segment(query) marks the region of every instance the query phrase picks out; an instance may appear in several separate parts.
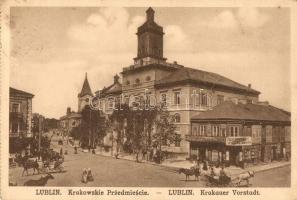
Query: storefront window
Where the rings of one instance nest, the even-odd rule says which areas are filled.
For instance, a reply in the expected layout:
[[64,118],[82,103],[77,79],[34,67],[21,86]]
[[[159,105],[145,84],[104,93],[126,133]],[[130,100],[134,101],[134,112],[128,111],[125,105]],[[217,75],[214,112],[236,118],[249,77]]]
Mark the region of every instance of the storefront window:
[[219,161],[219,154],[217,150],[212,150],[212,152],[211,150],[212,154],[211,158],[213,162]]

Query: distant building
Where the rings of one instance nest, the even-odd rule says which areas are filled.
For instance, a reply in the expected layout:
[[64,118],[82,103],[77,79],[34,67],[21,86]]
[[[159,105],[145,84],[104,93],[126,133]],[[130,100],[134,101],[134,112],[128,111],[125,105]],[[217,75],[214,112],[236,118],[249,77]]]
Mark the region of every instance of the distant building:
[[32,99],[34,95],[30,93],[10,87],[9,90],[9,136],[10,152],[15,152],[18,148],[16,142],[16,140],[21,138],[25,140],[32,137],[32,129],[31,125],[32,117]]
[[109,86],[95,92],[96,95],[99,99],[99,104],[101,108],[106,114],[111,114],[116,104],[121,103],[128,103],[132,101],[139,101],[143,100],[151,105],[163,103],[174,117],[176,126],[176,134],[181,135],[181,142],[177,141],[172,145],[162,148],[170,152],[182,153],[186,156],[189,150],[189,143],[186,139],[186,135],[189,135],[191,131],[191,125],[190,120],[192,116],[202,113],[227,100],[231,100],[235,102],[258,102],[260,92],[251,88],[251,85],[246,86],[215,73],[204,71],[183,66],[175,62],[169,64],[163,54],[163,39],[164,33],[163,28],[156,23],[154,17],[154,10],[150,7],[146,12],[146,22],[138,28],[137,33],[138,43],[137,52],[137,56],[134,60],[134,64],[128,67],[124,67],[121,73],[121,78],[115,74],[113,83]]
[[207,160],[214,163],[221,162],[234,165],[239,165],[243,166],[250,163],[261,161],[265,162],[282,159],[291,151],[291,124],[290,113],[266,104],[258,105],[249,103],[245,104],[227,101],[214,107],[213,109],[192,117],[191,120],[191,133],[185,137],[190,144],[190,155],[196,157],[201,160]]
[[86,73],[85,78],[81,91],[78,95],[78,112],[72,111],[70,107],[67,108],[66,115],[62,116],[60,119],[59,126],[62,131],[64,135],[69,135],[72,129],[79,126],[81,123],[81,112],[87,104],[88,106],[93,96],[93,94],[90,87],[87,76],[87,74]]
[[45,125],[45,130],[48,131],[53,129],[57,129],[59,125],[59,120],[54,118],[47,118],[45,119],[45,123],[44,127]]

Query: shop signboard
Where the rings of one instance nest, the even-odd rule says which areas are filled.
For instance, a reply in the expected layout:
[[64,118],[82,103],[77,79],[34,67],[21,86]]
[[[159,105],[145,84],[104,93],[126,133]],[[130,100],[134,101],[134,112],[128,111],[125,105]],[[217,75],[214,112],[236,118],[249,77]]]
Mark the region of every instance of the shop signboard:
[[250,137],[226,137],[226,145],[229,146],[241,146],[252,145],[252,138]]

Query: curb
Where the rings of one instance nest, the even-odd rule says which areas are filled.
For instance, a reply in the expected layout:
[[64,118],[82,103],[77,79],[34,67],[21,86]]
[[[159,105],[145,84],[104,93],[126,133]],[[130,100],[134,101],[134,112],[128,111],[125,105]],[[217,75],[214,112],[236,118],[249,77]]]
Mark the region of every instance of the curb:
[[269,167],[264,169],[254,170],[256,172],[260,172],[267,171],[273,169],[281,168],[284,167],[292,165],[291,164],[291,162],[287,163],[285,163],[285,164],[273,167]]

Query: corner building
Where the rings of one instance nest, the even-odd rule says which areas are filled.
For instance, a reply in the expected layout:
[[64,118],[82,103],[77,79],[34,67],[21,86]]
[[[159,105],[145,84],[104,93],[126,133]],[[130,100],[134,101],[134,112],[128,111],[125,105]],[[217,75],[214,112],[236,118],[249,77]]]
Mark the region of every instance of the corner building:
[[186,139],[186,135],[190,135],[191,129],[191,125],[190,120],[192,116],[202,113],[227,100],[246,103],[258,102],[259,92],[251,88],[251,85],[247,86],[238,83],[218,74],[197,69],[189,68],[175,62],[169,63],[163,54],[163,38],[166,33],[163,32],[163,27],[159,25],[155,22],[155,11],[150,7],[146,12],[146,21],[143,25],[139,27],[136,34],[138,39],[137,55],[134,59],[134,64],[122,69],[121,76],[115,75],[113,84],[95,92],[96,96],[99,100],[99,104],[105,113],[111,114],[116,104],[121,101],[128,103],[132,101],[145,100],[151,104],[165,103],[169,111],[174,117],[177,128],[175,132],[181,136],[181,141],[162,148],[164,150],[174,153],[178,153],[184,156],[188,156],[189,148],[189,143]]

